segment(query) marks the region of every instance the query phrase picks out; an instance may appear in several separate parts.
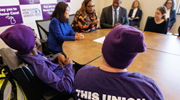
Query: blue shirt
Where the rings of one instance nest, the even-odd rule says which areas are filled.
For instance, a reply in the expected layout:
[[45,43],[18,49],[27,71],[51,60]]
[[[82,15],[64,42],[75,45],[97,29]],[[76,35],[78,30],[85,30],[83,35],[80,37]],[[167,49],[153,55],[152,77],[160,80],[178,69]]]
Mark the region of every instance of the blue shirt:
[[73,92],[72,92],[75,98],[75,100],[164,100],[161,92],[156,83],[151,78],[147,77],[140,73],[135,72],[135,73],[124,72],[116,73],[108,72],[104,71],[97,67],[91,65],[87,65],[83,67],[77,72],[75,79]]
[[18,55],[27,65],[28,63],[28,68],[41,80],[48,85],[57,90],[60,92],[65,93],[71,93],[73,88],[74,80],[74,75],[75,73],[73,68],[71,67],[73,66],[72,64],[68,64],[62,68],[62,67],[58,62],[57,58],[53,59],[48,59],[39,51],[38,50],[38,55]]
[[61,23],[58,19],[54,17],[53,19],[52,17],[49,27],[49,33],[47,43],[49,49],[55,53],[62,52],[62,45],[64,41],[74,41],[75,39],[75,34],[76,34],[72,29],[69,23]]

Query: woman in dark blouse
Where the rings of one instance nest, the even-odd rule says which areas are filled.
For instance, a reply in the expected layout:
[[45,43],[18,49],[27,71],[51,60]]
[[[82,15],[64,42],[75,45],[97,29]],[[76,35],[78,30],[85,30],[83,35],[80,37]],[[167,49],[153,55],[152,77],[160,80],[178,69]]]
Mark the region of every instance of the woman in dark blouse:
[[149,31],[153,32],[162,33],[166,34],[167,30],[167,21],[165,20],[166,8],[165,6],[160,6],[162,7],[158,7],[155,13],[155,17],[147,20],[147,21],[144,31]]

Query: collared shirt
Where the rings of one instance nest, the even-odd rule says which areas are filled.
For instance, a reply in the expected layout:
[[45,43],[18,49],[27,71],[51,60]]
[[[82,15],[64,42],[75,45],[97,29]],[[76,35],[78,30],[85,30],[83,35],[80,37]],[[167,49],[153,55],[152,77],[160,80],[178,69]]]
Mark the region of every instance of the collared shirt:
[[[112,17],[113,21],[112,19],[112,25],[114,25],[114,17],[115,11],[113,10],[115,10],[112,5]],[[117,20],[118,22],[119,15],[119,11],[120,7],[118,7],[117,10]]]
[[135,18],[136,13],[138,9],[139,8],[135,8],[133,11],[133,13],[131,17],[134,18]]
[[170,9],[166,11],[166,18],[170,18],[170,13],[171,9]]

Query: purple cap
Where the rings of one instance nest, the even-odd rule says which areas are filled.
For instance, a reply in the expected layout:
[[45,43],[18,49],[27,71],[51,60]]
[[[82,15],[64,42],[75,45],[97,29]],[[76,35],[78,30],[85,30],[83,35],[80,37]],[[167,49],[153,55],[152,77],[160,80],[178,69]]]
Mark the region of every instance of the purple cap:
[[146,45],[144,41],[144,36],[142,32],[135,28],[130,26],[124,25],[120,25],[111,30],[106,37],[103,44],[102,49],[102,53],[104,58],[108,65],[110,65],[112,67],[120,69],[124,69],[128,67],[132,62],[138,53],[146,51]]
[[28,53],[34,48],[35,44],[35,37],[33,32],[31,28],[27,26],[18,24],[16,25],[15,25],[7,29],[2,33],[0,34],[0,38],[10,47],[16,50],[18,50],[18,52],[22,54],[26,54]]

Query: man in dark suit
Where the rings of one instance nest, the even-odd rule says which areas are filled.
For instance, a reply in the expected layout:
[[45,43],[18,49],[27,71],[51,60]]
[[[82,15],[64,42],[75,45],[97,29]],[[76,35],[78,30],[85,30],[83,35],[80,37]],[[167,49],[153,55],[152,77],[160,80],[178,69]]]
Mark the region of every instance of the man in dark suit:
[[128,15],[127,14],[127,10],[124,8],[119,6],[122,2],[122,0],[113,0],[113,4],[110,6],[103,8],[100,20],[100,24],[101,28],[113,28],[119,25],[129,25]]

